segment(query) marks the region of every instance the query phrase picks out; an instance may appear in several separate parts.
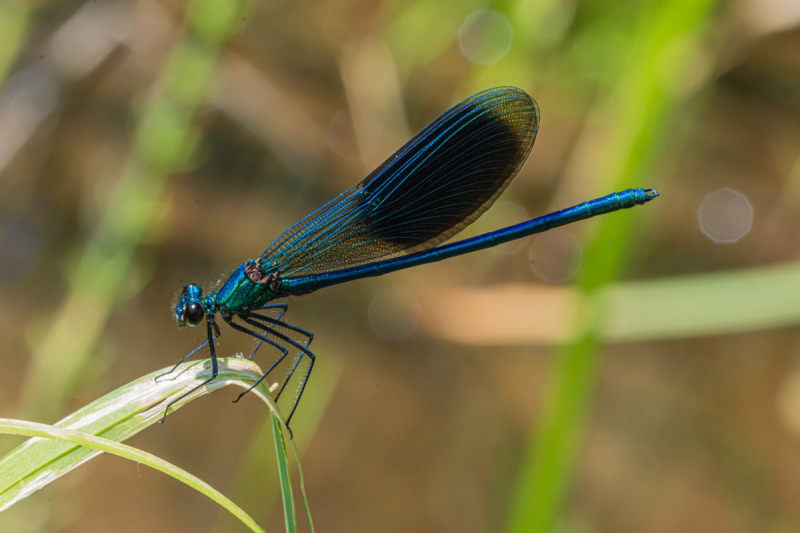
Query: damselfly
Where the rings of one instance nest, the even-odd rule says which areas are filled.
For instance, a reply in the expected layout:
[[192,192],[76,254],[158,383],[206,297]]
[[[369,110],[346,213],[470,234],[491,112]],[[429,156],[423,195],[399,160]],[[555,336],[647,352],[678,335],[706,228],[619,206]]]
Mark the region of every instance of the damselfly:
[[276,400],[284,393],[290,380],[294,382],[287,423],[291,420],[311,372],[315,358],[309,347],[314,334],[283,320],[289,304],[274,301],[311,292],[324,287],[369,276],[375,276],[475,251],[584,219],[646,203],[659,195],[655,189],[627,189],[510,227],[449,244],[441,244],[473,222],[488,209],[515,176],[531,151],[539,126],[539,108],[526,92],[512,86],[486,89],[455,105],[428,125],[364,179],[281,234],[258,258],[244,261],[217,291],[206,294],[198,283],[184,286],[175,310],[175,319],[182,325],[196,326],[205,321],[208,340],[184,357],[181,362],[207,345],[212,363],[212,376],[180,398],[216,378],[218,370],[214,341],[221,333],[216,317],[257,340],[251,358],[264,343],[275,349],[276,356],[259,382],[280,366],[286,370],[277,380]]

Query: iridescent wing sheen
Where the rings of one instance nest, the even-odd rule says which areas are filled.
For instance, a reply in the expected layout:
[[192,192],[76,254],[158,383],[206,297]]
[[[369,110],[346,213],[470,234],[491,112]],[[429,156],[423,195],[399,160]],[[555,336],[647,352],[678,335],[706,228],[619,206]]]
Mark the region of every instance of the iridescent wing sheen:
[[353,267],[412,253],[432,247],[448,239],[470,224],[489,208],[519,170],[531,150],[539,125],[539,111],[536,103],[525,91],[512,87],[497,87],[480,92],[452,107],[416,135],[360,183],[332,200],[284,232],[260,255],[259,262],[263,267],[284,277],[312,274]]

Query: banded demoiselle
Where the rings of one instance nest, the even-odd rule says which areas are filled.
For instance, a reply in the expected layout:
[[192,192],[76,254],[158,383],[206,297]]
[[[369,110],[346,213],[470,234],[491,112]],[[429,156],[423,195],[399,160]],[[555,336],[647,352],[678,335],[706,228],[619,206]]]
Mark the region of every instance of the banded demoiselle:
[[[336,197],[285,231],[256,259],[247,260],[237,267],[218,291],[206,294],[198,283],[184,286],[175,308],[175,317],[181,326],[197,326],[205,319],[207,340],[180,360],[178,364],[208,345],[212,364],[212,376],[185,394],[181,398],[216,378],[218,371],[214,341],[221,333],[215,318],[218,314],[229,326],[257,340],[250,359],[264,343],[276,349],[276,357],[259,382],[281,365],[286,368],[274,394],[277,401],[291,380],[296,383],[286,424],[291,420],[311,372],[316,356],[308,349],[314,334],[282,320],[289,304],[272,302],[277,299],[304,294],[335,284],[399,270],[475,251],[584,219],[646,203],[660,194],[655,189],[630,189],[596,199],[513,226],[449,244],[441,244],[473,222],[490,207],[520,169],[534,144],[540,121],[538,105],[525,91],[514,87],[500,87],[483,90],[452,107],[418,133],[356,186]],[[256,383],[239,395],[236,401],[252,389]]]

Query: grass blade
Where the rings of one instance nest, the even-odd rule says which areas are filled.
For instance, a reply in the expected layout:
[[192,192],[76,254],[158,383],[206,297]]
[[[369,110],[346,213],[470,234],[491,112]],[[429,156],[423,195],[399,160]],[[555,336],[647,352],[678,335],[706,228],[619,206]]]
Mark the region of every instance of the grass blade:
[[[154,457],[129,447],[115,447],[108,443],[121,441],[158,422],[163,415],[164,409],[170,401],[209,377],[211,370],[210,361],[196,361],[182,364],[172,373],[159,380],[154,379],[170,369],[163,369],[144,376],[94,401],[52,426],[2,419],[1,433],[36,435],[0,459],[0,511],[9,507],[102,452],[107,451],[141,462],[169,474],[201,491],[222,505],[249,526],[255,523],[230,501],[200,481],[179,469]],[[254,362],[240,358],[219,359],[219,375],[217,379],[178,402],[170,410],[170,414],[195,398],[231,384],[247,387],[261,376],[262,371]],[[279,436],[285,424],[269,394],[266,383],[261,383],[253,392],[270,406],[273,417],[273,429]],[[277,459],[289,477],[284,449]],[[295,509],[284,504],[284,508],[292,510],[291,521],[296,525]],[[291,486],[284,497],[291,499]]]
[[[235,504],[211,486],[182,469],[149,453],[115,441],[64,428],[32,422],[0,418],[0,433],[31,436],[43,443],[75,445],[83,449],[92,449],[91,457],[101,452],[107,452],[145,465],[169,475],[204,494],[230,512],[253,531],[259,532],[263,531],[251,517]],[[24,490],[15,492],[17,498],[6,503],[6,507],[23,498],[67,471],[36,478],[43,483],[28,483]],[[34,471],[41,472],[37,467]],[[25,455],[18,453],[17,457]],[[55,473],[51,471],[47,474]]]
[[279,476],[281,487],[282,501],[284,512],[286,531],[290,533],[296,533],[297,529],[297,523],[290,475],[281,425],[277,419],[273,418],[272,423],[273,433]]

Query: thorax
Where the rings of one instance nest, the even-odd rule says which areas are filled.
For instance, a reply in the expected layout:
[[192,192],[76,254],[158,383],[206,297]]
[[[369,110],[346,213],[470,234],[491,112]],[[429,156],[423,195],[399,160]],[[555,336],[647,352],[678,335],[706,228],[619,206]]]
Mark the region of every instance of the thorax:
[[259,308],[267,302],[275,298],[277,285],[276,278],[264,274],[259,268],[257,263],[251,259],[241,264],[229,277],[220,290],[216,294],[216,302],[220,312],[224,315],[229,316],[233,314],[246,313],[251,310]]

